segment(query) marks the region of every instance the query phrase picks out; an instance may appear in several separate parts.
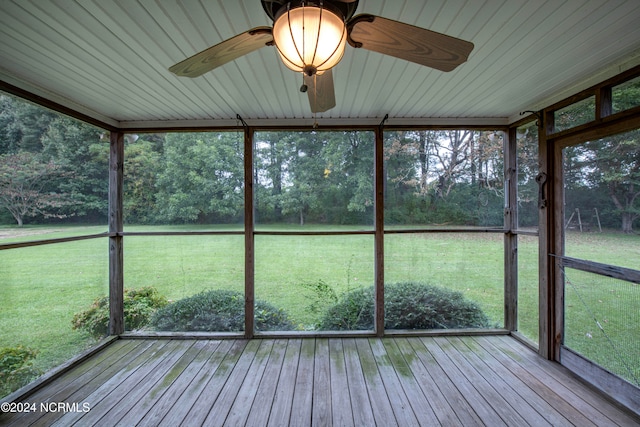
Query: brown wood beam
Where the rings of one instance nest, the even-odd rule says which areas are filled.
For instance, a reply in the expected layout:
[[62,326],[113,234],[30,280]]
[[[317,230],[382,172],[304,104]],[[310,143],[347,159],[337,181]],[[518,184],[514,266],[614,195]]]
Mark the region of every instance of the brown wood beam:
[[29,101],[46,108],[74,118],[86,123],[96,126],[109,131],[117,131],[117,128],[105,122],[53,101],[8,83],[4,81],[0,80],[0,91],[2,91]]
[[518,237],[516,231],[518,227],[517,188],[517,128],[512,128],[505,134],[504,151],[504,179],[506,195],[504,213],[504,227],[505,231],[504,238],[504,328],[515,332],[518,328]]
[[547,137],[548,141],[553,142],[557,145],[565,147],[599,139],[612,135],[631,131],[640,128],[640,107],[631,110],[613,115],[606,118],[595,126],[584,125]]
[[123,176],[124,154],[124,134],[120,132],[111,132],[110,139],[109,178],[109,215],[108,219],[109,233],[109,301],[110,312],[109,335],[118,335],[124,333],[124,305],[123,254]]
[[554,336],[556,332],[554,320],[555,301],[554,296],[554,264],[550,254],[554,253],[554,240],[556,236],[554,228],[554,209],[558,208],[553,202],[554,187],[553,182],[555,177],[554,172],[553,148],[547,137],[548,131],[553,129],[549,127],[548,121],[553,122],[553,114],[545,111],[539,123],[539,172],[537,180],[540,187],[538,204],[539,214],[539,346],[539,354],[548,359],[554,359]]
[[255,279],[255,250],[254,227],[254,202],[253,179],[253,145],[254,129],[250,127],[244,127],[244,181],[245,185],[244,192],[245,204],[244,216],[245,254],[245,336],[248,340],[253,337],[254,333]]
[[640,285],[640,270],[638,270],[601,263],[569,257],[561,256],[559,260],[562,266],[587,272],[605,276],[620,280],[632,282]]
[[374,267],[375,281],[375,316],[374,327],[376,335],[380,337],[384,335],[385,324],[384,301],[384,132],[381,124],[375,131],[374,175],[375,196],[374,200],[375,212],[375,241],[374,245],[375,249]]
[[551,144],[547,141],[549,148],[551,174],[548,180],[550,194],[549,199],[548,220],[550,225],[549,232],[549,240],[546,247],[548,263],[549,286],[548,290],[550,301],[548,308],[548,314],[550,318],[550,358],[559,362],[564,333],[564,277],[562,273],[560,264],[555,256],[564,254],[564,220],[565,216],[564,195],[564,183],[562,149],[558,144]]

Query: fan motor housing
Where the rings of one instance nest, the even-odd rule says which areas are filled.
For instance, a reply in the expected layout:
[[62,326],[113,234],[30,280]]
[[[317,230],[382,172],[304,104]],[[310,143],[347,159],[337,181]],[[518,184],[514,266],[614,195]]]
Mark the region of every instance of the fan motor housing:
[[290,4],[292,8],[304,5],[324,6],[339,11],[347,22],[354,14],[358,6],[359,0],[348,1],[334,0],[298,0],[294,1],[280,0],[261,0],[263,8],[268,16],[274,21],[277,17],[280,10],[285,10],[287,5]]

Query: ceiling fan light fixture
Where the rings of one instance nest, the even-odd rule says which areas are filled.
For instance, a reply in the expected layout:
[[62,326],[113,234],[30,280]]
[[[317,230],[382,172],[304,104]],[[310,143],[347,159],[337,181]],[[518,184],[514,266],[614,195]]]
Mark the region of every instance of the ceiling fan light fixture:
[[339,10],[330,8],[322,1],[300,1],[298,2],[290,2],[281,8],[274,21],[273,32],[274,42],[284,64],[289,68],[295,71],[302,72],[309,76],[328,70],[335,66],[343,57],[347,37],[345,21]]

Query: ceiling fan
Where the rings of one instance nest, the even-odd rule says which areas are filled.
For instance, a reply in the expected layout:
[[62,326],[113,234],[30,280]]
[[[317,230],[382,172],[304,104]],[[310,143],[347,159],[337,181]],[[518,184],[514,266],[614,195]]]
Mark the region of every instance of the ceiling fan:
[[308,93],[311,111],[315,113],[327,111],[335,106],[335,94],[331,68],[341,60],[347,42],[351,46],[381,53],[443,71],[450,71],[466,61],[474,46],[471,42],[393,20],[368,14],[354,15],[360,0],[261,0],[264,11],[274,22],[273,27],[256,27],[202,51],[172,66],[168,70],[179,76],[197,77],[224,64],[265,46],[275,46],[284,64],[289,68],[303,74],[303,85],[300,90]]

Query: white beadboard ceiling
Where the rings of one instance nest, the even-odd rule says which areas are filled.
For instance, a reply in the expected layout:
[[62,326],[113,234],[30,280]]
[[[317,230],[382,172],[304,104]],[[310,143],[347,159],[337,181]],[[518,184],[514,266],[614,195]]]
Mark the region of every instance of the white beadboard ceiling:
[[333,70],[337,107],[313,117],[306,96],[298,91],[302,78],[280,63],[275,47],[266,47],[194,79],[175,77],[167,67],[212,45],[256,26],[272,25],[258,0],[0,0],[0,79],[117,127],[235,125],[237,113],[250,124],[264,125],[299,124],[376,124],[388,113],[389,123],[462,124],[507,124],[518,119],[521,111],[538,109],[640,63],[640,0],[360,0],[357,13],[368,13],[412,24],[473,42],[475,47],[466,63],[448,73],[348,46],[342,62]]

